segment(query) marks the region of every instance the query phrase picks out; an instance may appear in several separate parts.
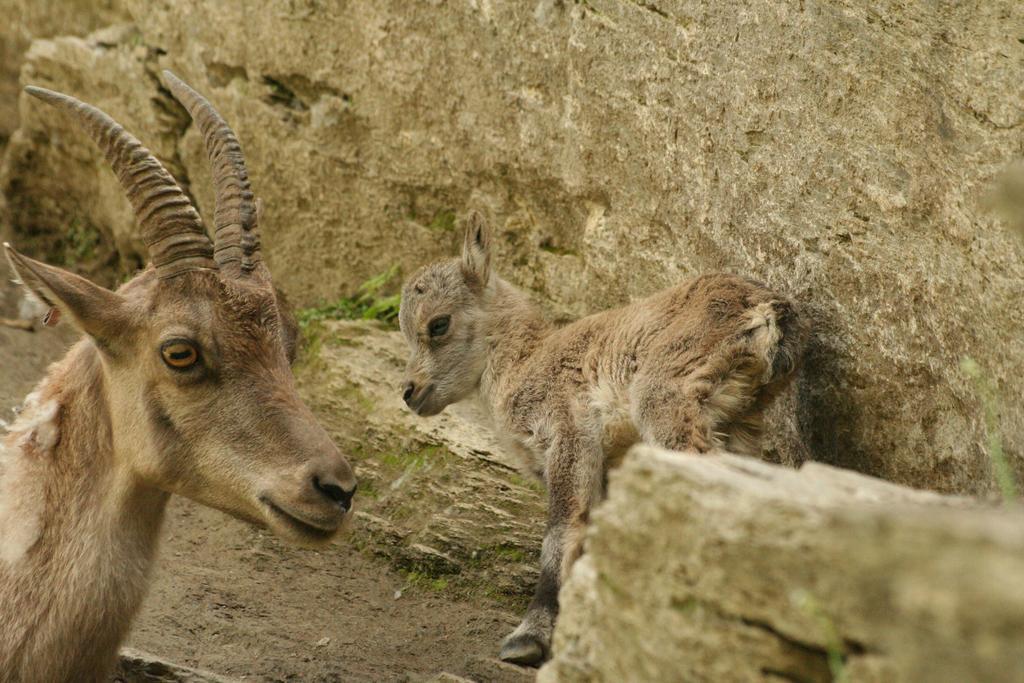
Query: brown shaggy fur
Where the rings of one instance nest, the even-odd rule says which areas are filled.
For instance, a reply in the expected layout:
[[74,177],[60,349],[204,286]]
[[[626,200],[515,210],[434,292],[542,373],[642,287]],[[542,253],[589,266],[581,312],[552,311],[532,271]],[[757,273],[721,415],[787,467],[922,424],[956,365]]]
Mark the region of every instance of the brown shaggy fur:
[[549,491],[549,520],[542,551],[541,579],[525,619],[502,647],[503,659],[534,665],[547,658],[561,581],[578,555],[590,509],[603,495],[607,471],[636,440],[678,450],[707,451],[718,448],[758,456],[765,408],[789,381],[797,365],[807,332],[792,302],[759,283],[729,274],[705,274],[621,308],[596,314],[560,328],[548,322],[526,296],[490,271],[490,236],[481,216],[471,217],[461,258],[431,264],[413,275],[404,286],[400,322],[411,348],[405,399],[421,415],[437,414],[447,405],[475,394],[489,411],[505,445],[522,455],[528,467],[543,478]]
[[[306,545],[324,545],[349,524],[355,481],[351,467],[298,396],[290,368],[297,333],[294,319],[283,307],[252,240],[240,247],[229,244],[233,232],[224,230],[220,252],[215,251],[183,194],[153,158],[111,122],[101,142],[121,136],[112,157],[139,161],[142,177],[122,169],[122,182],[137,182],[135,197],[146,213],[141,224],[157,227],[166,263],[144,272],[114,293],[77,276],[25,257],[4,245],[13,269],[33,296],[64,313],[86,336],[48,374],[0,445],[0,682],[106,682],[118,648],[143,597],[167,500],[173,492],[266,527],[285,538]],[[234,246],[244,252],[251,269],[216,263],[211,255],[229,253]],[[232,147],[232,163],[241,163],[236,141]],[[172,246],[188,247],[175,261]]]

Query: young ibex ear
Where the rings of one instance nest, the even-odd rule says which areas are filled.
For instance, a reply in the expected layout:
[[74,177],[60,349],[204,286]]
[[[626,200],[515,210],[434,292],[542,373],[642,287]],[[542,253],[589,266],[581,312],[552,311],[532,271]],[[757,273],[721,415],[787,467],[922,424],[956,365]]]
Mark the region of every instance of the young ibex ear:
[[491,236],[490,229],[481,213],[474,210],[469,215],[466,228],[462,253],[462,270],[467,279],[484,287],[489,281],[490,269],[490,246]]
[[106,348],[108,340],[124,334],[124,329],[129,320],[125,301],[122,297],[79,276],[26,257],[15,251],[8,243],[3,243],[7,258],[16,276],[31,293],[50,308],[45,324],[56,323],[57,310],[65,312],[81,330],[91,336]]

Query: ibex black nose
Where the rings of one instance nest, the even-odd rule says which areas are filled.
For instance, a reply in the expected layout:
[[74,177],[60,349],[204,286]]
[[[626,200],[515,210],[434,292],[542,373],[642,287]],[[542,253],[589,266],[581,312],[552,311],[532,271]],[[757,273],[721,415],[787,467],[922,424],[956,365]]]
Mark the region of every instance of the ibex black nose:
[[355,494],[357,488],[354,484],[352,489],[347,491],[338,484],[330,481],[323,480],[318,476],[314,476],[313,481],[314,487],[322,494],[340,506],[344,511],[348,511],[351,507],[351,503],[352,499]]
[[410,381],[406,384],[403,395],[403,398],[406,404],[411,406],[411,401],[413,396],[415,392],[416,387],[414,383]]

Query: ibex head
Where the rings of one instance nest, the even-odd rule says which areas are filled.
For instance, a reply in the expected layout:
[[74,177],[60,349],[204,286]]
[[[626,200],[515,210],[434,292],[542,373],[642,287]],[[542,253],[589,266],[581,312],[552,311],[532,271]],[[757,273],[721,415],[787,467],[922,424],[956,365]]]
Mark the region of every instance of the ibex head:
[[444,260],[424,267],[412,276],[403,288],[399,321],[411,351],[407,369],[407,382],[404,388],[404,400],[417,414],[425,416],[438,414],[448,405],[465,398],[477,388],[487,360],[487,342],[482,323],[488,314],[489,295],[492,282],[490,267],[490,231],[481,214],[473,211],[468,220],[461,257]]
[[134,478],[167,492],[178,493],[241,518],[263,524],[287,539],[306,544],[325,542],[346,525],[355,488],[353,470],[297,394],[290,367],[296,344],[295,322],[276,293],[260,254],[258,235],[260,204],[252,195],[238,139],[210,103],[169,72],[163,72],[169,89],[191,114],[204,138],[216,185],[215,238],[212,243],[194,206],[172,177],[142,144],[103,112],[64,94],[28,87],[28,92],[71,115],[102,149],[131,202],[153,265],[114,293],[61,269],[24,257],[5,244],[7,255],[22,283],[51,309],[63,311],[92,340],[101,367],[115,457]]

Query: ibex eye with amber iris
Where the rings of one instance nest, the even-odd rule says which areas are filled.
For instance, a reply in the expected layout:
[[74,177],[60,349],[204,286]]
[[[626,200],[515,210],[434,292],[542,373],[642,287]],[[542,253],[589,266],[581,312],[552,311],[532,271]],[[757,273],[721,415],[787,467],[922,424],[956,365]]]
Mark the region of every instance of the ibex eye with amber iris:
[[169,367],[178,370],[184,370],[193,366],[198,360],[199,355],[197,349],[192,343],[185,340],[171,340],[163,344],[161,348],[161,354],[164,361]]

